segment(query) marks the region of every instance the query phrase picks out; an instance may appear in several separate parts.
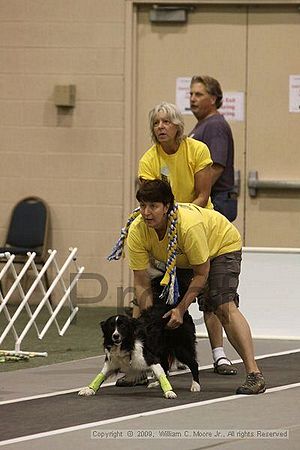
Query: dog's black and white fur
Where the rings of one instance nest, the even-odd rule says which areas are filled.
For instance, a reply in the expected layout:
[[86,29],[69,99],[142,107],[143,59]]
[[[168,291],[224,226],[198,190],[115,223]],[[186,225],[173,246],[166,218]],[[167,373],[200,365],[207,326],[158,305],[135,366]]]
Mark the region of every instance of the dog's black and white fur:
[[170,318],[161,318],[170,307],[163,305],[157,305],[143,312],[138,320],[124,315],[113,316],[100,323],[103,332],[105,352],[106,356],[104,366],[99,375],[100,381],[96,382],[97,378],[87,387],[81,389],[78,394],[83,396],[94,395],[104,380],[114,373],[124,372],[128,380],[137,378],[141,371],[151,369],[159,382],[166,398],[176,398],[176,395],[166,377],[168,371],[171,358],[175,358],[188,366],[192,374],[193,379],[191,387],[192,392],[200,392],[198,365],[196,357],[195,338],[195,327],[189,312],[185,312],[183,324],[176,329],[170,330],[165,327]]

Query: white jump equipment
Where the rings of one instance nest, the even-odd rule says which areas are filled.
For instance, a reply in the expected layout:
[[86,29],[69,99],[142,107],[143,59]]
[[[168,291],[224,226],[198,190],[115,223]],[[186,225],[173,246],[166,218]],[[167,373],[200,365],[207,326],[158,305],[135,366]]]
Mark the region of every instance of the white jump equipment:
[[[0,284],[6,275],[11,275],[14,281],[5,296],[0,289],[0,318],[3,311],[7,324],[3,331],[0,329],[0,346],[10,331],[13,333],[15,344],[15,350],[0,350],[0,357],[12,359],[27,359],[33,356],[47,356],[47,352],[40,353],[28,351],[29,352],[21,351],[21,345],[23,340],[31,327],[34,326],[39,340],[43,338],[54,321],[59,335],[63,336],[76,315],[78,311],[78,307],[73,305],[70,294],[84,270],[84,267],[79,267],[76,260],[77,248],[69,248],[70,253],[60,269],[56,260],[57,250],[48,250],[49,257],[39,272],[34,260],[36,253],[27,253],[28,258],[18,274],[14,265],[15,255],[8,253],[0,254],[0,259],[7,259],[0,273]],[[67,303],[70,312],[69,316],[61,328],[59,325],[56,318],[62,307]],[[34,311],[30,308],[29,301],[37,286],[40,288],[42,297]],[[55,277],[46,292],[42,279],[45,273],[51,267],[55,271]],[[39,330],[36,320],[45,305],[49,313],[49,318],[41,330]],[[8,303],[12,296],[16,291],[19,293],[20,301],[12,317],[8,308]],[[54,291],[59,283],[63,291],[63,295],[55,306],[50,303],[50,296]],[[24,309],[27,312],[28,320],[23,330],[18,333],[15,325]],[[27,292],[24,292],[21,282],[29,270],[34,277],[34,280]],[[67,287],[62,277],[73,262],[75,270],[74,276]]]
[[[300,314],[299,276],[300,272],[300,248],[243,247],[239,291],[241,300],[240,308],[250,325],[253,337],[259,339],[271,339],[300,340],[299,318]],[[207,332],[203,320],[198,318],[200,314],[197,303],[193,303],[189,310],[196,325],[196,329],[198,337],[207,337]]]

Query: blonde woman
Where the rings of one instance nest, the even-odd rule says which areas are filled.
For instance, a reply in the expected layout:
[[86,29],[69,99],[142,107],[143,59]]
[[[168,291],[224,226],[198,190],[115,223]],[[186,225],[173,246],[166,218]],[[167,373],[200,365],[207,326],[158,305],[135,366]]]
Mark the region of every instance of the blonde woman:
[[[154,107],[149,114],[150,133],[154,145],[143,155],[139,163],[138,175],[141,181],[146,180],[161,179],[169,182],[175,197],[176,201],[192,203],[204,208],[212,209],[213,207],[210,197],[212,174],[211,167],[213,163],[209,149],[205,143],[191,138],[184,135],[184,122],[181,114],[174,104],[163,102]],[[221,323],[216,315],[211,313],[204,305],[199,305],[200,310],[204,312],[204,318],[211,346],[215,372],[221,375],[237,375],[237,369],[226,356],[223,346],[223,331]],[[133,313],[136,318],[140,312],[135,306]],[[189,275],[192,277],[192,270]]]

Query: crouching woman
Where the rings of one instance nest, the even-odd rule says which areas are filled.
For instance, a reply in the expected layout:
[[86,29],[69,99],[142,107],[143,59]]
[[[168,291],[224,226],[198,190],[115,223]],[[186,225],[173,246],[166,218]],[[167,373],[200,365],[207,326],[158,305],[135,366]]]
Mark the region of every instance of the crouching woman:
[[[199,207],[194,204],[176,204],[170,185],[163,180],[152,180],[143,182],[136,195],[139,206],[131,216],[122,232],[121,236],[109,259],[119,259],[126,238],[128,250],[129,264],[134,274],[134,284],[137,303],[142,311],[153,304],[151,281],[148,270],[150,263],[165,264],[165,273],[161,283],[164,287],[162,294],[166,302],[175,305],[167,314],[169,318],[168,327],[173,330],[182,324],[184,313],[196,298],[218,317],[221,322],[229,341],[243,360],[246,373],[246,381],[236,390],[236,394],[258,394],[265,391],[265,381],[255,361],[250,327],[238,307],[238,297],[237,292],[241,262],[241,238],[237,229],[222,215],[215,211]],[[192,268],[193,276],[183,296],[179,297],[177,286],[176,268]]]

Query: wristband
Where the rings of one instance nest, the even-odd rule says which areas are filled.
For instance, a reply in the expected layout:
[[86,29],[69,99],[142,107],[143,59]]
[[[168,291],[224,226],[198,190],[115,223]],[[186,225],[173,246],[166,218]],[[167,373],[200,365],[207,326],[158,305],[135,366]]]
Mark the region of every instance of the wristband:
[[160,385],[164,393],[169,392],[167,391],[172,391],[172,387],[166,376],[167,375],[162,375],[158,377],[160,378],[159,379]]
[[101,385],[105,380],[105,376],[101,371],[89,385],[90,388],[97,392]]

